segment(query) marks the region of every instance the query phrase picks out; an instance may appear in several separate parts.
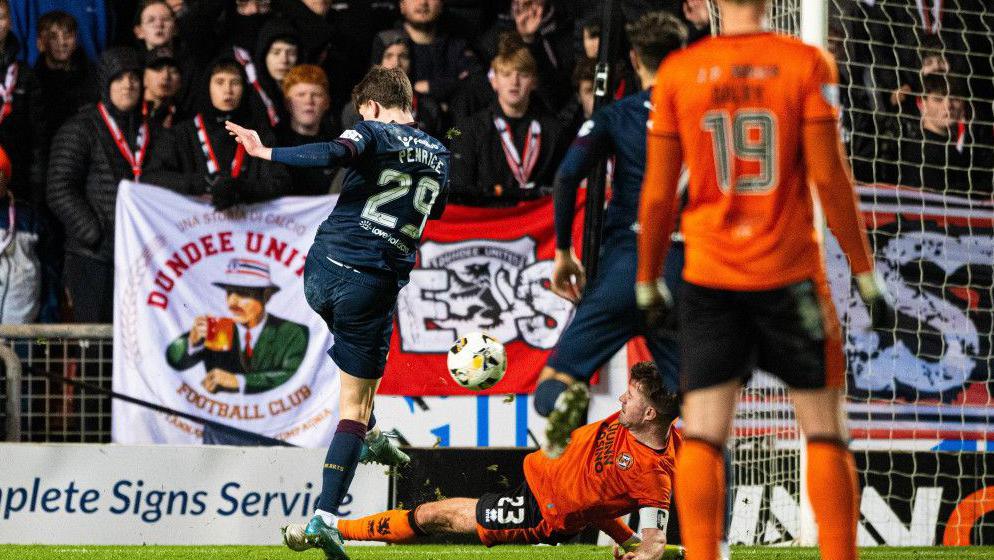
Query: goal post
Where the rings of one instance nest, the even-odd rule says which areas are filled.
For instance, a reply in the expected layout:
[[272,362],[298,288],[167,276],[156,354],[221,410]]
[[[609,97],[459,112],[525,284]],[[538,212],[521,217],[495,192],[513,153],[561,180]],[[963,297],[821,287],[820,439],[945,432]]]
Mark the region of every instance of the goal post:
[[[869,332],[867,310],[853,291],[847,261],[830,232],[825,229],[826,267],[843,333],[847,363],[846,408],[862,490],[859,545],[926,546],[945,544],[994,544],[994,518],[989,488],[994,477],[994,266],[994,32],[994,4],[980,0],[916,1],[870,0],[773,0],[768,20],[770,27],[830,50],[839,65],[843,139],[856,176],[860,208],[867,222],[873,255],[899,311],[897,326],[890,332]],[[733,459],[733,516],[729,535],[733,544],[814,545],[816,528],[805,504],[804,447],[785,389],[762,375],[743,390],[730,447]],[[721,18],[712,11],[715,30]]]

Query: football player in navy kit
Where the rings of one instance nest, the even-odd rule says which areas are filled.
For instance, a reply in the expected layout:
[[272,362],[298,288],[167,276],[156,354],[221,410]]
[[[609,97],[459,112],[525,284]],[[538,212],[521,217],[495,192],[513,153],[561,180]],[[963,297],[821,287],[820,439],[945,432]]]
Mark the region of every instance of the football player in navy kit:
[[[319,546],[329,559],[347,559],[335,516],[354,475],[371,420],[374,396],[385,367],[398,293],[408,281],[426,221],[439,218],[444,208],[450,167],[450,154],[440,141],[413,127],[411,84],[402,70],[374,67],[353,90],[352,101],[364,120],[332,141],[285,148],[264,147],[255,132],[229,122],[226,126],[250,155],[294,166],[341,166],[347,168],[343,189],[334,210],[318,230],[306,262],[304,279],[307,302],[325,320],[335,339],[329,353],[339,369],[341,379],[340,420],[324,464],[322,489],[315,514],[302,532],[297,525],[284,528],[284,543],[295,551]],[[406,462],[407,457],[381,436],[373,444],[379,441],[380,462],[395,464]]]
[[[557,294],[578,304],[575,316],[562,335],[539,378],[534,401],[536,412],[549,418],[546,433],[546,453],[556,457],[565,447],[572,431],[584,423],[589,396],[587,385],[592,375],[629,340],[644,335],[666,389],[677,392],[678,353],[675,340],[657,329],[649,329],[636,304],[633,287],[636,261],[636,227],[639,198],[642,188],[646,143],[645,127],[649,114],[651,88],[657,67],[668,54],[683,47],[687,36],[684,24],[666,12],[649,12],[627,27],[632,48],[630,58],[643,86],[643,91],[624,98],[596,112],[581,128],[558,170],[554,193],[557,246],[551,289]],[[597,276],[585,287],[585,272],[571,247],[577,192],[582,181],[600,159],[613,155],[614,168],[612,194],[605,213],[601,263]],[[674,243],[667,258],[664,277],[673,294],[678,293],[679,276],[683,265],[683,243]]]

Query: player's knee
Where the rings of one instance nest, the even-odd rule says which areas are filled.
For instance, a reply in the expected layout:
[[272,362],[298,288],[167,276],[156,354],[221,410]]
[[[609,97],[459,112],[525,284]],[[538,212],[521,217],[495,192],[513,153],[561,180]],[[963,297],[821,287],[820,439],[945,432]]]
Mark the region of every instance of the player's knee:
[[548,378],[538,384],[534,394],[534,406],[536,411],[543,417],[547,417],[555,407],[556,401],[560,395],[567,389],[568,385],[559,379],[553,378]]
[[342,380],[340,392],[339,417],[368,424],[372,415],[375,395],[378,381],[356,377],[340,371],[340,376]]
[[436,504],[429,502],[416,507],[413,512],[413,520],[421,530],[429,534],[433,534],[438,532],[438,508]]
[[450,508],[446,507],[445,501],[439,502],[431,502],[420,505],[414,510],[413,519],[420,530],[429,535],[443,534],[453,532],[454,526],[453,518],[455,513]]

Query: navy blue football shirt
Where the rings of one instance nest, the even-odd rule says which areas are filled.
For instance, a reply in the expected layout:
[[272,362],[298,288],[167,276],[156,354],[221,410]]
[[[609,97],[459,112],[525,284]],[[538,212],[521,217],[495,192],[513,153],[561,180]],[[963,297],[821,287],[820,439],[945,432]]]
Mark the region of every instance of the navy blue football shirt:
[[287,148],[273,148],[272,160],[292,165],[346,165],[343,189],[334,210],[318,229],[312,250],[348,266],[392,272],[404,282],[414,265],[423,229],[428,219],[441,217],[447,196],[451,155],[440,141],[412,126],[374,121],[362,121],[332,142]]
[[555,215],[557,239],[557,248],[563,249],[571,247],[572,228],[575,209],[576,193],[580,183],[600,159],[609,155],[615,155],[612,194],[605,213],[604,224],[605,234],[618,228],[631,228],[637,220],[646,156],[646,125],[650,109],[650,89],[626,97],[595,112],[593,116],[583,124],[557,172]]

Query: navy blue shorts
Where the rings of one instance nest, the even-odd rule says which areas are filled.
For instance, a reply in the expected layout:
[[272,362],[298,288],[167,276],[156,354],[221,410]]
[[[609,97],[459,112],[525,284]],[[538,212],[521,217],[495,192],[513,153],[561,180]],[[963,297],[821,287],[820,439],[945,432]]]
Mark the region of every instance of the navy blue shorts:
[[361,271],[343,264],[337,264],[328,257],[312,250],[306,260],[304,274],[304,290],[307,301],[311,308],[323,318],[334,337],[333,347],[327,352],[341,370],[353,376],[368,379],[378,379],[383,375],[389,348],[397,297],[400,287],[395,277],[386,273],[378,274],[374,271]]
[[[547,363],[549,367],[579,379],[588,379],[631,339],[640,335],[645,337],[647,344],[668,390],[676,392],[679,386],[679,350],[675,338],[656,331],[650,332],[646,329],[643,316],[636,304],[634,287],[636,274],[637,252],[635,235],[628,231],[619,231],[605,238],[597,276],[588,287],[581,299],[572,322],[567,326]],[[684,254],[682,243],[673,243],[665,263],[664,278],[673,295],[680,293]]]

